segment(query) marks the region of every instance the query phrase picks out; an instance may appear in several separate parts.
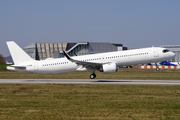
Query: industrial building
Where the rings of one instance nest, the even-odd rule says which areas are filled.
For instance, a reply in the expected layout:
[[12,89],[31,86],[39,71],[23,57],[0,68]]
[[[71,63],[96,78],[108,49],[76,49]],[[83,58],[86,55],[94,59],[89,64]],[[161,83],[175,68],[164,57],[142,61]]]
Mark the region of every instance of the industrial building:
[[81,42],[77,43],[34,43],[30,44],[23,49],[26,53],[34,59],[37,60],[43,60],[49,58],[59,58],[64,57],[62,50],[64,50],[71,56],[79,55],[77,56],[83,55],[99,53],[107,52],[118,51],[127,50],[127,47],[123,47],[123,45],[121,44],[103,43],[93,42]]
[[166,48],[175,53],[176,55],[174,59],[172,59],[172,62],[180,62],[180,45],[160,45],[160,47]]

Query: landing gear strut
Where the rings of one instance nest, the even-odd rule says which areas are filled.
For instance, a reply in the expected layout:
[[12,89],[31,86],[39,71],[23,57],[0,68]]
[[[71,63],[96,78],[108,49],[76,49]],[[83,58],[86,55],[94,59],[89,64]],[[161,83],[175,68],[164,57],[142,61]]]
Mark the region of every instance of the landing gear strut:
[[160,69],[157,65],[157,63],[155,63],[156,67],[156,70],[159,71]]
[[92,79],[96,78],[96,75],[93,70],[91,76],[90,74],[90,79]]

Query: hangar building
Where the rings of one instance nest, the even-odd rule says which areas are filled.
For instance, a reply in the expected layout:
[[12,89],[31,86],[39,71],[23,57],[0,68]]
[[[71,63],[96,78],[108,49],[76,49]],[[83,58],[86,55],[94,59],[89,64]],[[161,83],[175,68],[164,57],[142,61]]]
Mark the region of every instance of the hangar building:
[[173,61],[171,62],[180,62],[180,45],[160,45],[160,47],[163,47],[168,49],[176,54],[175,58],[171,60]]
[[81,55],[93,54],[98,53],[109,52],[114,51],[118,51],[127,50],[127,47],[123,47],[123,45],[121,44],[103,43],[93,42],[81,42],[77,43],[33,43],[26,46],[23,50],[30,56],[34,59],[37,60],[43,60],[49,58],[59,58],[64,57],[62,50],[62,49],[66,51],[70,56]]

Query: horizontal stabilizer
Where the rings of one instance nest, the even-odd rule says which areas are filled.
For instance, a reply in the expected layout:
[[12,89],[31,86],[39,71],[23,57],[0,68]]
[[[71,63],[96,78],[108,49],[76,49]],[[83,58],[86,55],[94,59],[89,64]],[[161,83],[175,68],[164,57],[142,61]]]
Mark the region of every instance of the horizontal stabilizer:
[[11,65],[10,67],[19,68],[26,68],[26,66],[15,65]]
[[12,66],[7,66],[7,70],[11,70],[14,71],[17,69],[26,69],[26,67],[24,66],[10,65]]

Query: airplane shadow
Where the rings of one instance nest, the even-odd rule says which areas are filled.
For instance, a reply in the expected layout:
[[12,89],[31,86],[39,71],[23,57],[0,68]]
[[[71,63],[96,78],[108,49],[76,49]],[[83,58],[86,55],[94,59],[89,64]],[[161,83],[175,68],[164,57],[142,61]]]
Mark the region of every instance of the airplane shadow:
[[122,81],[116,80],[118,81],[114,80],[116,81],[112,80],[98,80],[96,81],[92,81],[95,82],[133,82],[131,81]]

